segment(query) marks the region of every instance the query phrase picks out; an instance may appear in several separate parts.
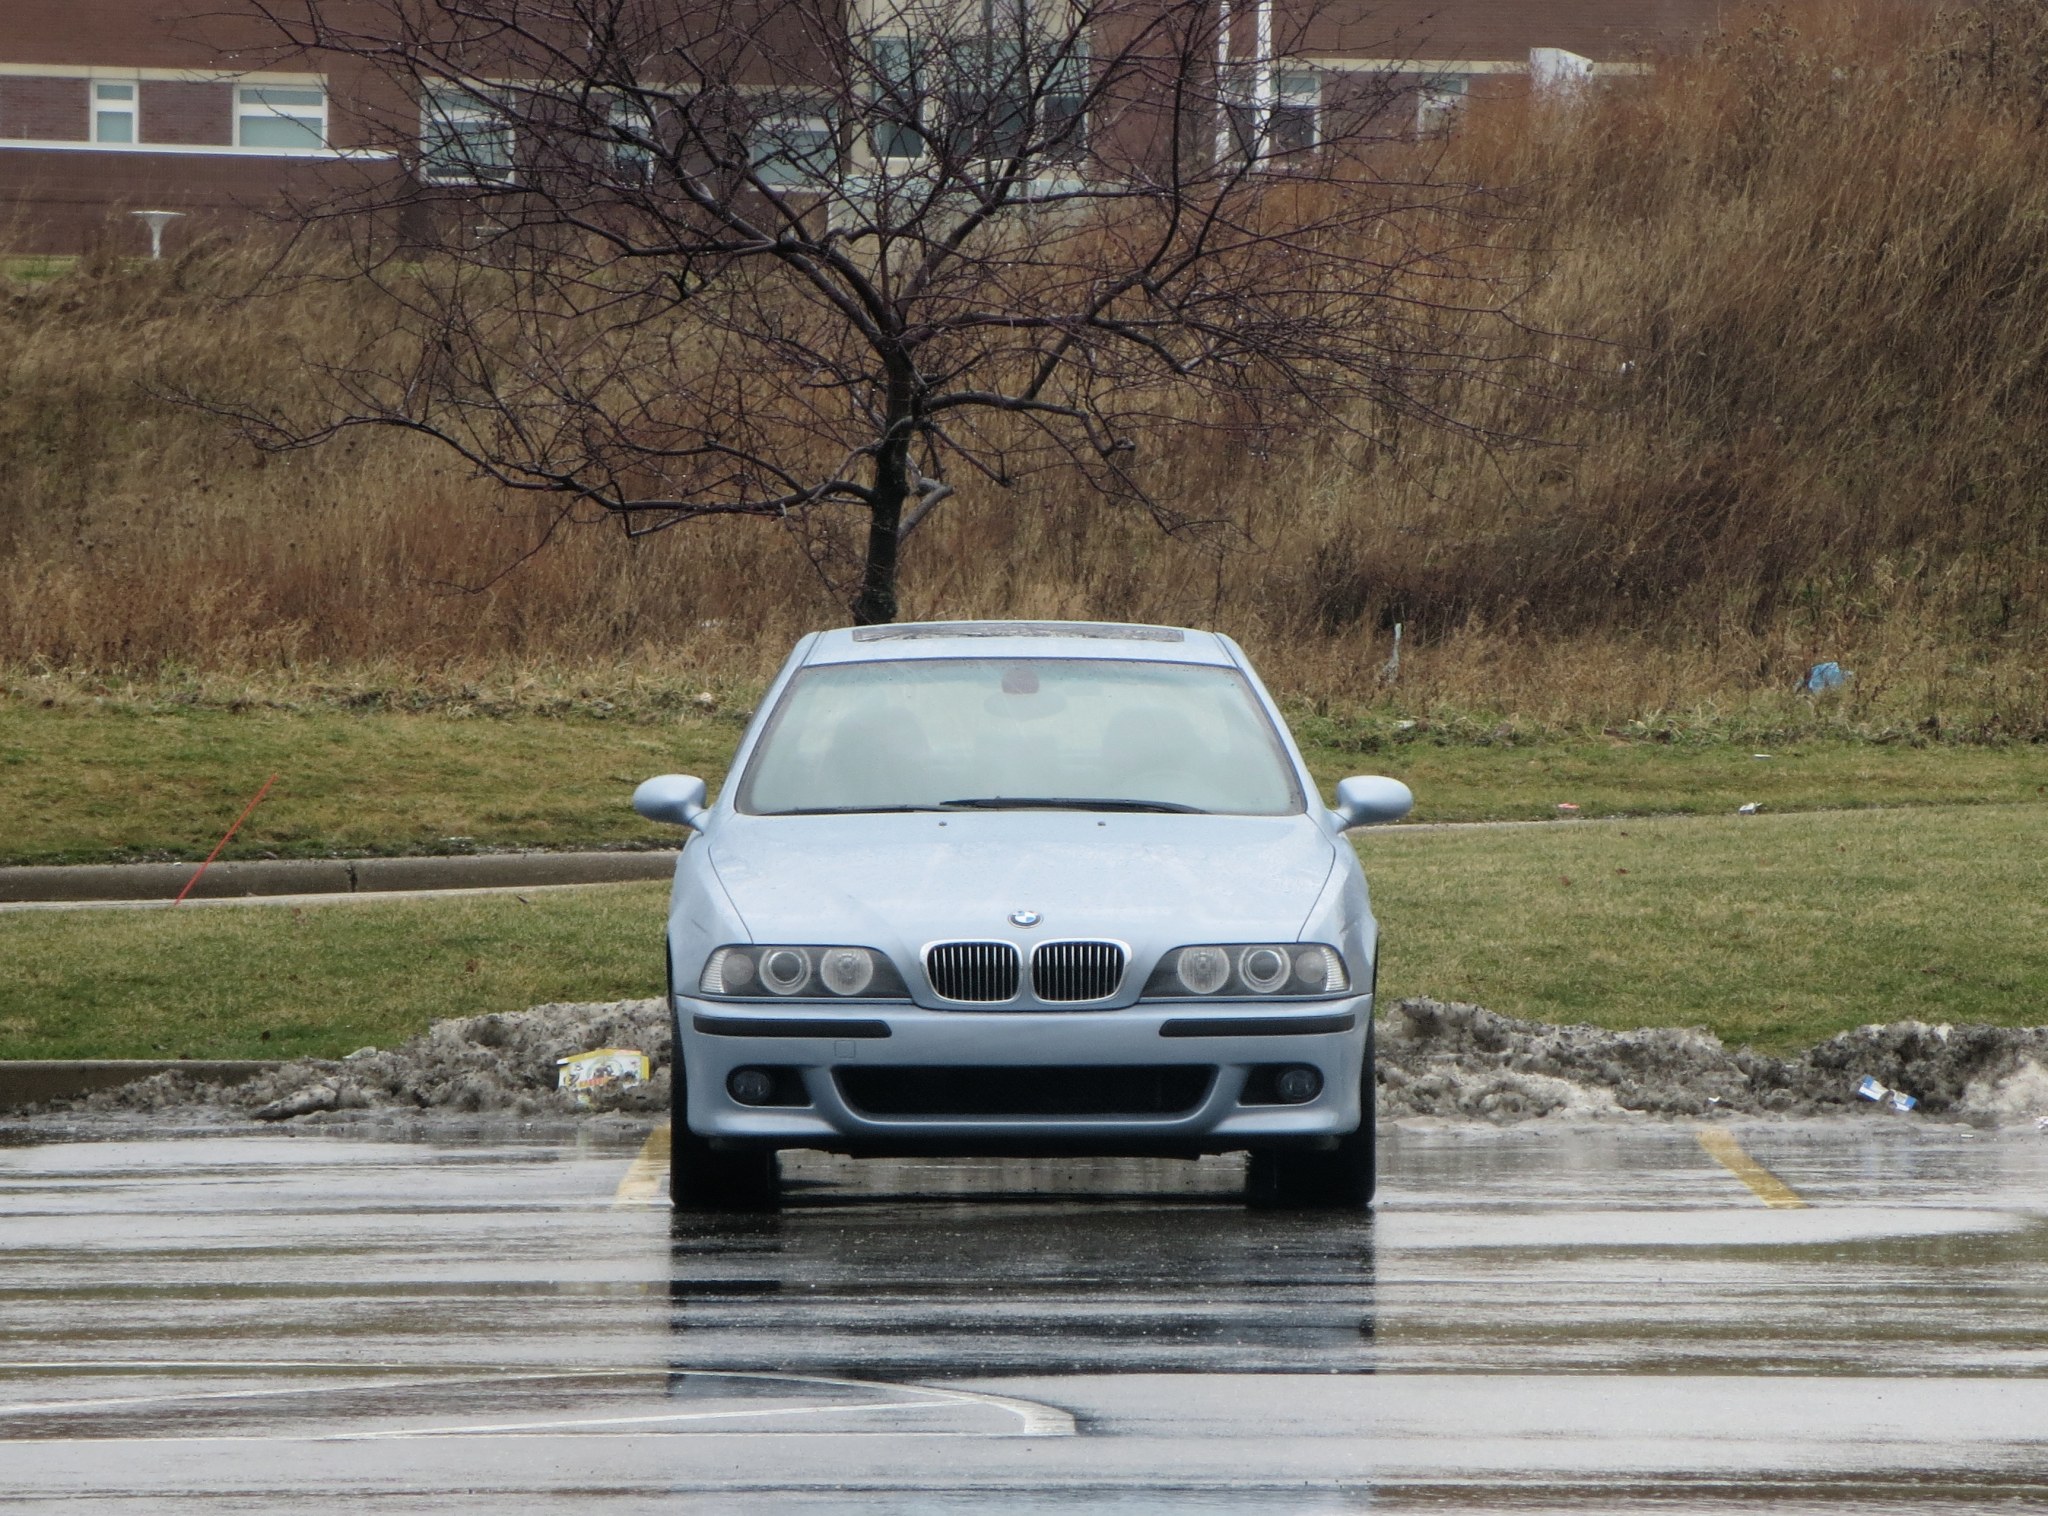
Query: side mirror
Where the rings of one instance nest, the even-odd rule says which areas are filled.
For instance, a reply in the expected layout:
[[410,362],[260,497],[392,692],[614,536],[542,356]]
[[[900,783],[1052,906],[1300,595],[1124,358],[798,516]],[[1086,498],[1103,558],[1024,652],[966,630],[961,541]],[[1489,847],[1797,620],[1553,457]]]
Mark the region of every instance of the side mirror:
[[683,826],[702,832],[708,812],[706,805],[707,787],[703,779],[692,776],[670,774],[651,778],[639,785],[634,792],[632,804],[637,813],[651,821]]
[[1409,813],[1415,798],[1407,785],[1395,779],[1378,776],[1355,776],[1342,779],[1337,786],[1337,806],[1330,814],[1339,831],[1396,821]]

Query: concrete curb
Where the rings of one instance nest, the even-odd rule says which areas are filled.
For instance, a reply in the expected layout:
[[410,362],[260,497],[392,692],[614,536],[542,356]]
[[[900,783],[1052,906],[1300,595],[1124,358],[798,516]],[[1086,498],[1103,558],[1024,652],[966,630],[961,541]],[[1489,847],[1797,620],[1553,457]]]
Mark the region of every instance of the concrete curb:
[[231,1085],[241,1083],[282,1065],[279,1060],[0,1060],[0,1114],[47,1101],[76,1098],[100,1090],[116,1088],[168,1072],[182,1072],[207,1081]]
[[[675,868],[676,851],[637,852],[499,853],[448,856],[224,862],[209,867],[189,899],[222,899],[282,895],[323,895],[609,883],[670,878]],[[13,866],[0,868],[0,903],[173,899],[198,869],[197,863],[69,866]]]
[[[676,850],[619,852],[527,852],[325,860],[242,861],[213,864],[188,900],[513,888],[665,880],[674,874]],[[0,867],[0,904],[172,900],[199,865],[181,863]],[[1685,814],[1554,818],[1461,822],[1403,822],[1364,828],[1350,835],[1570,827],[1635,822],[1707,820],[1715,817]],[[1817,813],[1788,811],[1767,813],[1771,817]]]

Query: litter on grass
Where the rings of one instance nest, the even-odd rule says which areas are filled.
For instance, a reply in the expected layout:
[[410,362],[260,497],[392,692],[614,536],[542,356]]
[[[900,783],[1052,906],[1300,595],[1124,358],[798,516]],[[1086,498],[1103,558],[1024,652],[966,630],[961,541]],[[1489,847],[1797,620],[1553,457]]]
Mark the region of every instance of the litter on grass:
[[1765,808],[1761,802],[1748,802],[1738,808],[1738,814],[1745,815],[1753,815],[1760,812]]

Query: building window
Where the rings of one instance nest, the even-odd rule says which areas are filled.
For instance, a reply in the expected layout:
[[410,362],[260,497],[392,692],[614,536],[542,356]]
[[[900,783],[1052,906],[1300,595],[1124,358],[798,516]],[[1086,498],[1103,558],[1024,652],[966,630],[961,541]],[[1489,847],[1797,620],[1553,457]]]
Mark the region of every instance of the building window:
[[1090,68],[1083,36],[1058,34],[1013,16],[1007,34],[969,33],[930,40],[899,34],[877,36],[869,43],[871,67],[869,141],[877,159],[901,161],[922,160],[938,143],[959,163],[1002,163],[1031,148],[1065,160],[1084,153]]
[[613,169],[619,180],[627,184],[644,185],[652,180],[659,143],[655,118],[647,104],[634,99],[613,99],[607,107],[607,123],[611,131],[610,152]]
[[254,148],[318,149],[327,146],[326,96],[322,88],[246,86],[237,89],[236,146]]
[[1040,63],[1015,36],[993,36],[964,45],[956,56],[945,100],[949,145],[955,157],[963,161],[979,160],[998,164],[1012,159],[1027,149],[1032,142],[1034,64]]
[[472,90],[452,86],[430,89],[422,102],[421,167],[423,178],[432,183],[509,184],[514,168],[514,135],[512,125],[501,112]]
[[1449,132],[1466,99],[1467,81],[1463,76],[1450,75],[1434,78],[1417,90],[1416,129],[1418,135],[1428,136],[1441,135]]
[[915,42],[908,35],[888,35],[875,37],[871,44],[874,77],[873,90],[877,119],[871,131],[873,151],[881,159],[915,160],[923,157],[927,151],[924,72]]
[[1320,140],[1321,75],[1305,69],[1274,68],[1263,77],[1255,63],[1233,62],[1223,78],[1224,103],[1236,152],[1260,167],[1313,149]]
[[1320,140],[1321,77],[1314,72],[1299,70],[1279,70],[1276,75],[1268,132],[1268,152],[1276,156],[1305,152],[1314,148]]
[[766,117],[755,123],[748,132],[747,149],[751,170],[762,183],[775,188],[818,187],[830,181],[836,165],[837,143],[831,120],[822,114],[786,114]]
[[1090,59],[1085,37],[1077,35],[1071,39],[1072,45],[1066,55],[1056,60],[1047,81],[1041,107],[1044,135],[1049,140],[1062,140],[1060,150],[1063,155],[1078,156],[1085,150],[1087,130],[1086,112],[1091,84]]
[[133,83],[94,82],[93,91],[92,142],[106,144],[136,144],[140,138],[137,129],[137,86]]

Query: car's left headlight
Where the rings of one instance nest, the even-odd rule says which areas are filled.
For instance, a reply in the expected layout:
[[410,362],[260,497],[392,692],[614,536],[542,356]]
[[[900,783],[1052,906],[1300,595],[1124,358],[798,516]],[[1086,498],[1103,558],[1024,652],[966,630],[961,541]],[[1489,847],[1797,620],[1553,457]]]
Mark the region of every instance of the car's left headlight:
[[729,998],[782,999],[804,996],[815,998],[909,998],[906,986],[887,956],[873,949],[853,946],[771,945],[720,946],[708,956],[699,979],[699,993]]
[[1333,946],[1313,943],[1197,945],[1182,947],[1164,954],[1143,990],[1143,999],[1191,999],[1334,995],[1350,990],[1350,979],[1343,957]]

